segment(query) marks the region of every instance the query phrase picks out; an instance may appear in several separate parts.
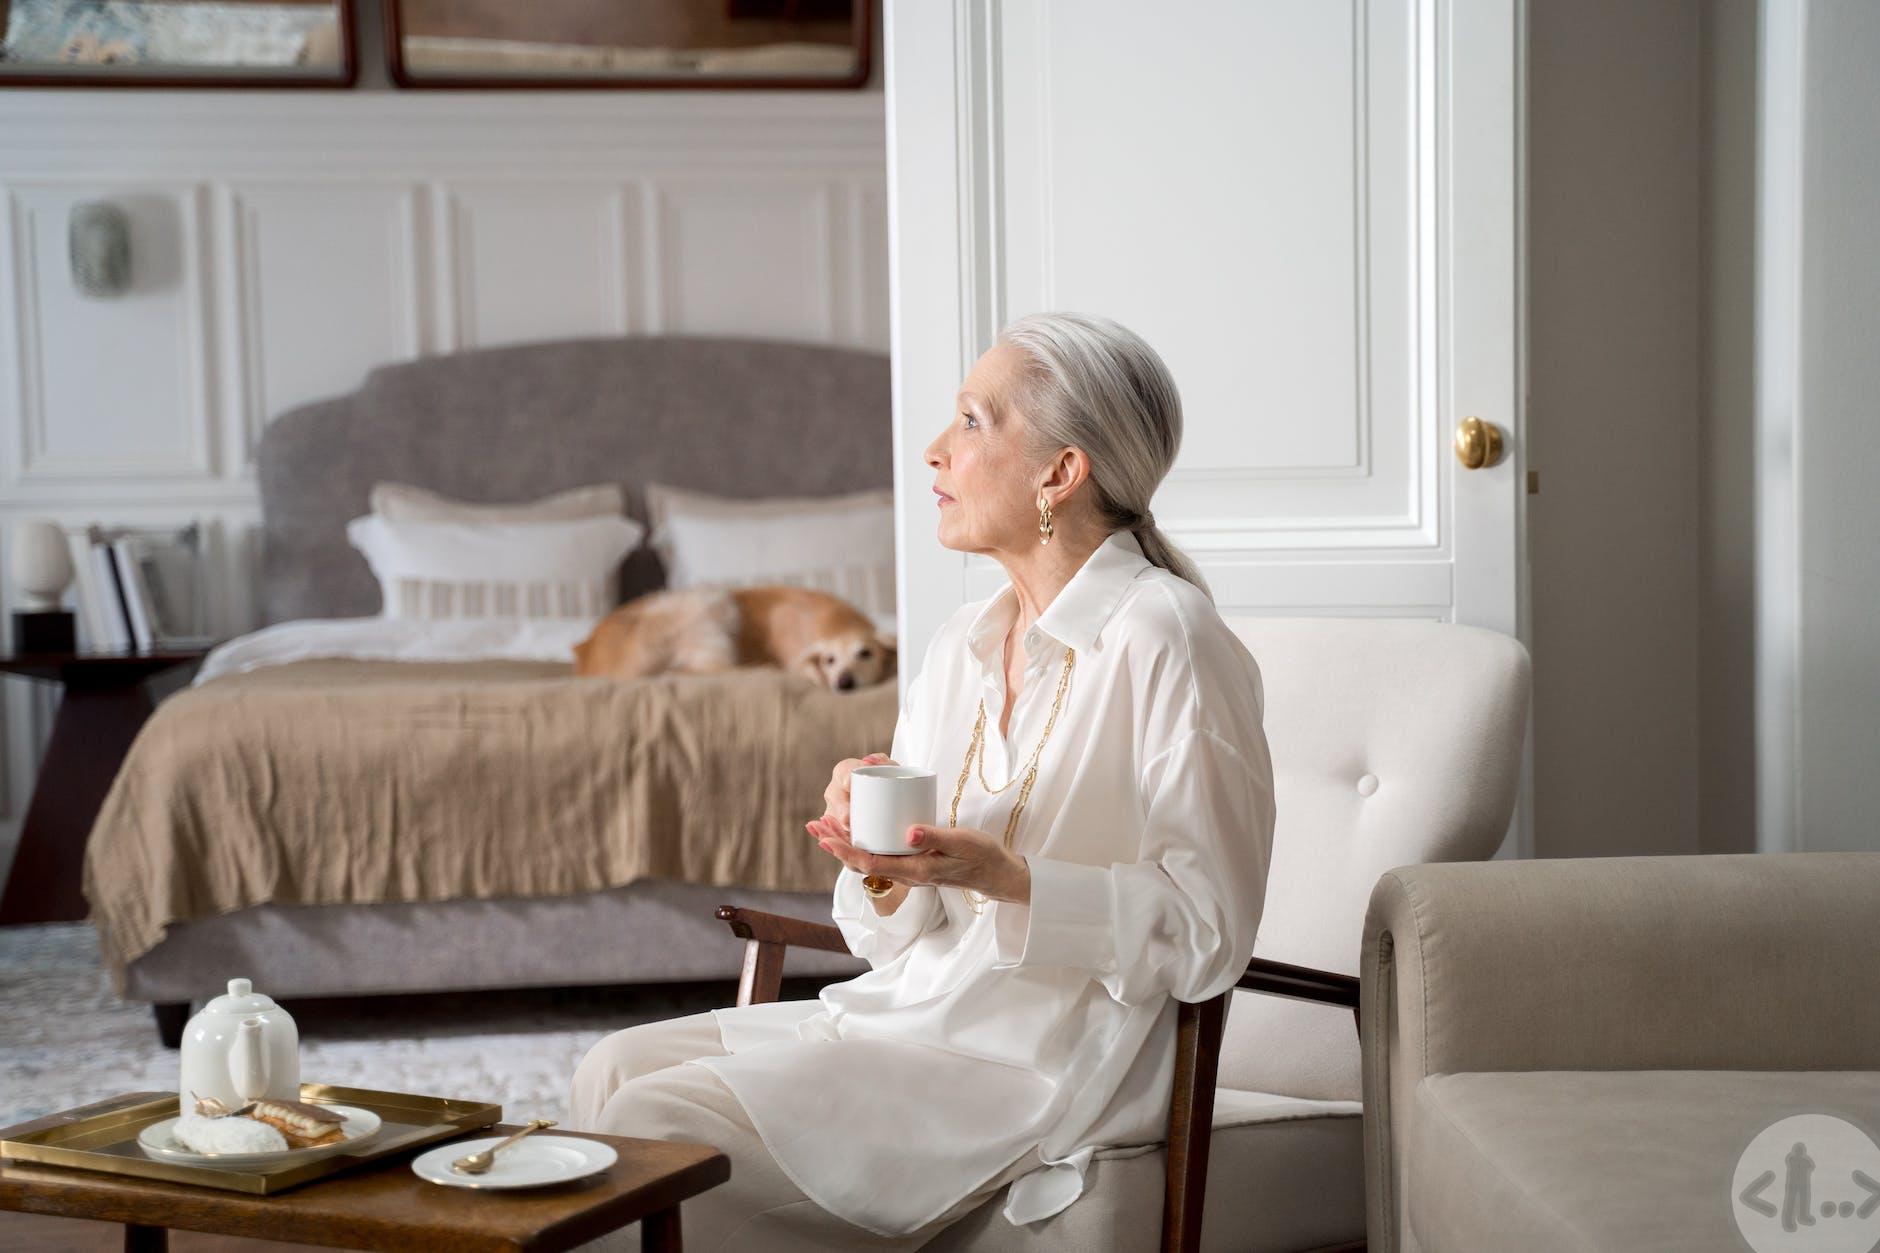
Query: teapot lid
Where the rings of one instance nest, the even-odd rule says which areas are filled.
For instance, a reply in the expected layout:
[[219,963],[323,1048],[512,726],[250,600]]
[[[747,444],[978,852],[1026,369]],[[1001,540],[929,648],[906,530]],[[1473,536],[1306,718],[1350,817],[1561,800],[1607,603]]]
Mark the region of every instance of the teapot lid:
[[279,1009],[276,1003],[266,995],[253,992],[251,980],[244,978],[235,978],[228,981],[226,994],[214,998],[205,1005],[205,1011],[236,1014],[251,1014]]

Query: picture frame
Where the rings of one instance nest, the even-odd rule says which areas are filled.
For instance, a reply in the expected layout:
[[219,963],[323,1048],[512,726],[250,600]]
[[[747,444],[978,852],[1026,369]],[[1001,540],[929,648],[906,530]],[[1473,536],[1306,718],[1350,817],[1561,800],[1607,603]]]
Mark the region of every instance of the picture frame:
[[0,87],[345,89],[357,82],[359,65],[355,0],[0,0]]
[[[875,9],[881,0],[648,0],[625,7],[611,0],[534,0],[527,6],[508,5],[502,0],[383,0],[383,17],[389,76],[398,87],[409,89],[621,90],[819,90],[863,88],[870,77]],[[704,43],[632,42],[635,28],[650,32],[686,30],[704,34]],[[765,32],[815,34],[816,38],[744,42]],[[840,43],[828,34],[837,21],[845,25]]]

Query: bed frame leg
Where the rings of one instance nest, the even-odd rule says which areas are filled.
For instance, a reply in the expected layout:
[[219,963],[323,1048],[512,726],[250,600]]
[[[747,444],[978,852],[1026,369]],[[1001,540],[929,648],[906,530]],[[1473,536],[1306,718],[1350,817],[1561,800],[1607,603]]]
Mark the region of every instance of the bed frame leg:
[[169,1049],[179,1049],[184,1029],[189,1018],[190,1008],[188,1002],[178,1003],[158,1003],[151,1005],[161,1043]]

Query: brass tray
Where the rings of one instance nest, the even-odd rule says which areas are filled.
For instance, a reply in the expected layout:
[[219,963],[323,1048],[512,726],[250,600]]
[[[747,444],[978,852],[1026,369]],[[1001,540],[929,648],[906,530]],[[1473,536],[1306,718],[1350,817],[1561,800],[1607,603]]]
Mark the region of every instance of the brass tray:
[[415,1147],[491,1126],[502,1119],[499,1104],[303,1082],[299,1095],[303,1101],[339,1103],[369,1109],[382,1119],[381,1129],[356,1150],[270,1170],[205,1166],[155,1159],[138,1146],[137,1135],[144,1127],[179,1114],[179,1099],[173,1094],[119,1106],[69,1121],[0,1139],[0,1160],[31,1162],[263,1195],[274,1194]]

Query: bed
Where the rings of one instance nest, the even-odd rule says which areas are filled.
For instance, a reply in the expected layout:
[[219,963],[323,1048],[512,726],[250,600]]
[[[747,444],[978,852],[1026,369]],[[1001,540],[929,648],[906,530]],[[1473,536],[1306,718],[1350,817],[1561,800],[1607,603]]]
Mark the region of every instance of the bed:
[[[775,669],[620,681],[576,678],[553,646],[496,657],[311,646],[259,653],[163,702],[133,746],[101,812],[86,855],[86,892],[114,983],[125,998],[151,1003],[172,1042],[189,1009],[239,974],[277,998],[624,984],[737,976],[743,947],[712,914],[724,903],[825,920],[836,867],[802,834],[835,760],[888,746],[898,711],[893,679],[845,694]],[[272,637],[379,636],[380,587],[344,535],[377,481],[396,480],[473,502],[520,502],[607,479],[623,486],[628,516],[642,518],[649,482],[738,497],[816,496],[891,485],[888,358],[862,350],[731,337],[636,336],[483,349],[377,369],[356,392],[284,413],[269,426],[257,453],[263,522],[258,601]],[[620,566],[621,600],[664,585],[659,553],[641,545]],[[811,954],[792,973],[841,976],[866,968],[847,954]]]

